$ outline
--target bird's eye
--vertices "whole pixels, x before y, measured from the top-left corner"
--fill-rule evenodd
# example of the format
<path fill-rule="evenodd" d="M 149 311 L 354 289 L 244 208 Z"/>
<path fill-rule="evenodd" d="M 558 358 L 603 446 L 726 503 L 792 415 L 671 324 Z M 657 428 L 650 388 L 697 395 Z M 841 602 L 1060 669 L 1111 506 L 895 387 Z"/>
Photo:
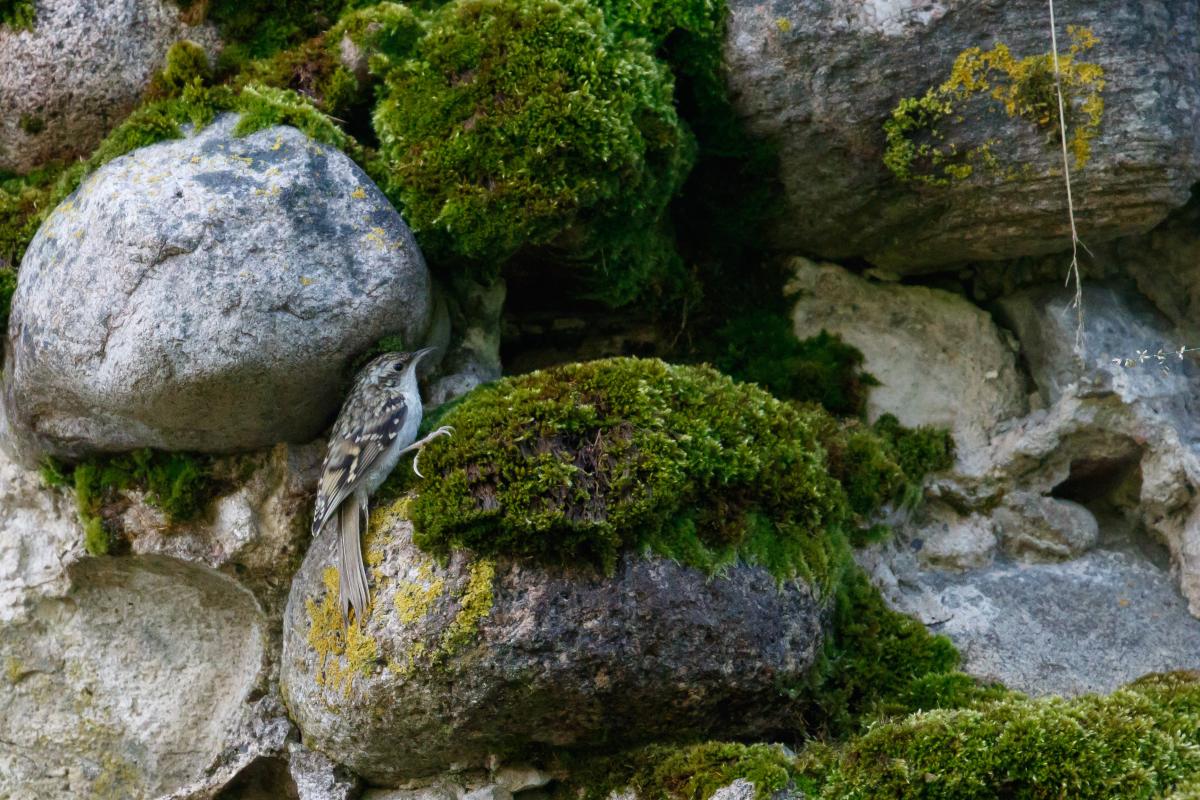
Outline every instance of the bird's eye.
<path fill-rule="evenodd" d="M 394 364 L 394 370 L 397 372 L 402 372 L 405 367 L 405 362 L 399 361 Z"/>

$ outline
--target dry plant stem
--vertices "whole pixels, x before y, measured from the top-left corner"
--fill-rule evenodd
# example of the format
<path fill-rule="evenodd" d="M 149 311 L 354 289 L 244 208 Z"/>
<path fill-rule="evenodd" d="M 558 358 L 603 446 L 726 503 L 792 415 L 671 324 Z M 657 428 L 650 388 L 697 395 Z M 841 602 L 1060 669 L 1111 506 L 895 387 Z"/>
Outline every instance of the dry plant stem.
<path fill-rule="evenodd" d="M 1060 138 L 1062 150 L 1064 175 L 1072 244 L 1072 257 L 1066 280 L 1068 286 L 1074 278 L 1075 289 L 1074 306 L 1077 318 L 1075 341 L 1075 353 L 1081 358 L 1083 353 L 1083 313 L 1081 280 L 1078 262 L 1078 251 L 1081 243 L 1078 237 L 1074 212 L 1067 142 L 1067 133 L 1064 102 L 1057 46 L 1054 0 L 1048 0 L 1054 73 L 1060 123 Z"/>

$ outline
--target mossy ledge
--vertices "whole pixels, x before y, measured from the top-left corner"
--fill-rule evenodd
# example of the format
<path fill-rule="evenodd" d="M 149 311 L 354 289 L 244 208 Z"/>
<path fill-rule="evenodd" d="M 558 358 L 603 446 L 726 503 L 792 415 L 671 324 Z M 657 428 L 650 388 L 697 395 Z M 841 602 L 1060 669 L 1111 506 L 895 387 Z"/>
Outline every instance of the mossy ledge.
<path fill-rule="evenodd" d="M 755 385 L 740 384 L 708 367 L 670 365 L 655 359 L 616 358 L 559 367 L 499 381 L 477 390 L 436 420 L 456 427 L 454 438 L 437 440 L 427 448 L 421 466 L 438 480 L 422 482 L 412 508 L 416 545 L 439 555 L 464 547 L 486 556 L 531 557 L 544 563 L 587 563 L 610 570 L 622 552 L 655 553 L 714 573 L 739 560 L 767 568 L 779 581 L 802 577 L 824 592 L 838 584 L 847 562 L 847 532 L 931 468 L 944 467 L 951 447 L 944 433 L 895 431 L 885 434 L 857 422 L 840 423 L 818 406 L 783 403 Z M 941 448 L 913 446 L 928 439 L 941 442 Z M 899 459 L 911 450 L 907 472 Z"/>

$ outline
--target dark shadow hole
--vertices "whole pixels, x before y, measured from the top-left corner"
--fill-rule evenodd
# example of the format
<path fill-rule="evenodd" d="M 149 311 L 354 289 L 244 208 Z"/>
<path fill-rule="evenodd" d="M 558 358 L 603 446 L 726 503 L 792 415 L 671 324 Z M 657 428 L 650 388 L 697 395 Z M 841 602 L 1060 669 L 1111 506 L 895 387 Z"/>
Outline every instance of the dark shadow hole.
<path fill-rule="evenodd" d="M 253 761 L 216 795 L 216 800 L 299 800 L 299 792 L 289 772 L 287 763 L 283 759 L 268 757 L 260 757 Z"/>

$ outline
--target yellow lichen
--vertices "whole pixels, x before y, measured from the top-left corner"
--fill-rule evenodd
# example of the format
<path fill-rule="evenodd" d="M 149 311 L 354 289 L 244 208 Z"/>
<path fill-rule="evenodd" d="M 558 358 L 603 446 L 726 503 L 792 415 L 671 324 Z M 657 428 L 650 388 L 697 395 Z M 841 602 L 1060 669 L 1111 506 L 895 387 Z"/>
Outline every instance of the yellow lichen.
<path fill-rule="evenodd" d="M 945 135 L 938 126 L 948 118 L 962 122 L 961 108 L 972 97 L 988 96 L 1010 118 L 1025 120 L 1050 133 L 1049 141 L 1057 143 L 1060 131 L 1053 54 L 1043 54 L 1016 59 L 1006 45 L 998 42 L 991 50 L 971 47 L 958 55 L 946 81 L 921 97 L 903 98 L 883 126 L 888 141 L 883 161 L 895 175 L 903 180 L 941 186 L 971 176 L 977 163 L 1010 179 L 1019 173 L 1015 168 L 1001 168 L 993 150 L 994 140 L 961 151 L 952 144 L 944 145 Z M 1098 135 L 1103 115 L 1104 68 L 1097 64 L 1078 60 L 1099 41 L 1090 29 L 1070 25 L 1067 30 L 1073 41 L 1068 53 L 1059 57 L 1059 73 L 1069 128 L 1073 129 L 1068 143 L 1077 168 L 1083 168 L 1090 158 L 1092 140 Z"/>
<path fill-rule="evenodd" d="M 18 658 L 9 656 L 5 662 L 5 674 L 9 683 L 14 685 L 18 683 L 25 673 L 24 667 L 22 663 Z"/>
<path fill-rule="evenodd" d="M 394 603 L 399 620 L 406 625 L 412 624 L 427 616 L 444 587 L 444 580 L 434 575 L 430 564 L 426 562 L 419 565 L 416 581 L 403 580 L 399 583 L 394 598 Z"/>
<path fill-rule="evenodd" d="M 378 643 L 357 624 L 345 625 L 339 606 L 340 593 L 339 586 L 340 576 L 336 567 L 328 567 L 323 571 L 324 595 L 319 604 L 312 598 L 306 599 L 306 608 L 309 620 L 308 644 L 318 656 L 316 678 L 317 684 L 349 696 L 356 675 L 370 675 L 379 655 Z M 368 617 L 371 610 L 370 604 L 366 613 Z"/>
<path fill-rule="evenodd" d="M 450 656 L 470 641 L 478 629 L 480 623 L 492 610 L 494 599 L 492 583 L 495 575 L 495 561 L 488 559 L 479 559 L 470 566 L 467 585 L 457 599 L 459 604 L 459 610 L 450 624 L 442 635 L 439 651 Z"/>

